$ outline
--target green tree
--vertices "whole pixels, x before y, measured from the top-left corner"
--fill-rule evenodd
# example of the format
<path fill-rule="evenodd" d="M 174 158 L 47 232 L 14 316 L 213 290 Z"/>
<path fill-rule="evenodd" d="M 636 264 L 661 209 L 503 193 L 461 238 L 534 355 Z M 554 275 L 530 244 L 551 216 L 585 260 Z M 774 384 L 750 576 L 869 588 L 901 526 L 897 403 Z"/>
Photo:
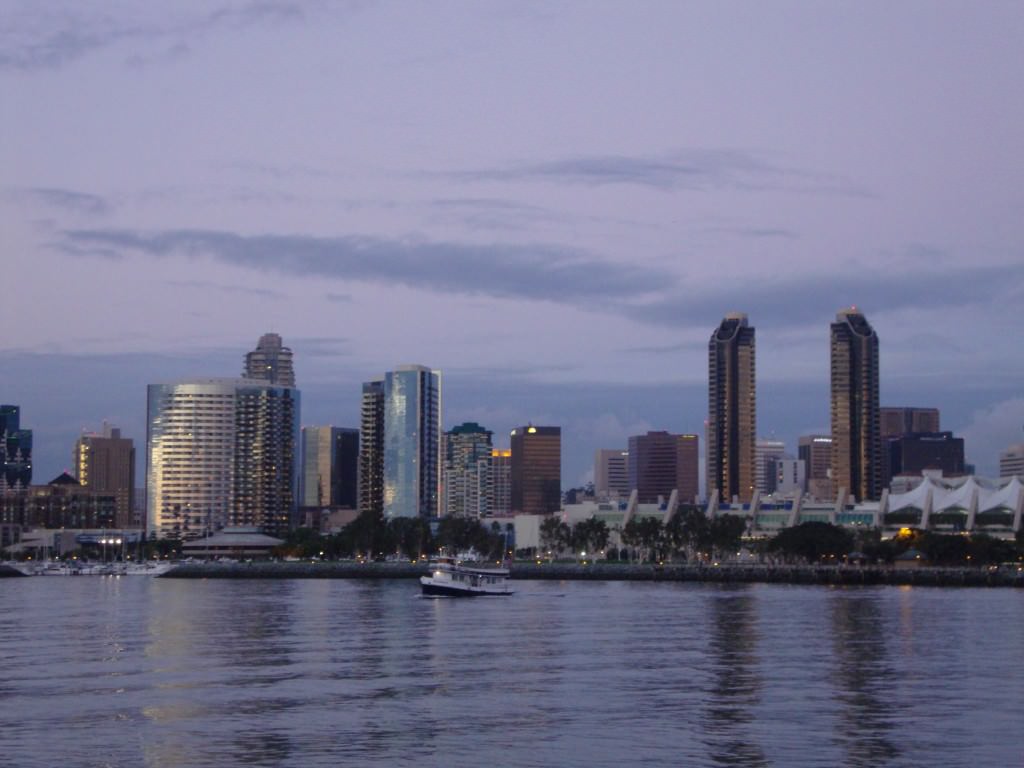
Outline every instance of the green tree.
<path fill-rule="evenodd" d="M 741 516 L 725 514 L 717 517 L 710 521 L 708 535 L 712 550 L 720 556 L 727 552 L 736 550 L 740 545 L 742 537 L 746 530 L 746 520 Z"/>
<path fill-rule="evenodd" d="M 393 518 L 388 525 L 391 530 L 396 547 L 403 555 L 411 560 L 418 559 L 431 550 L 431 535 L 429 526 L 425 520 L 418 518 Z"/>
<path fill-rule="evenodd" d="M 585 551 L 592 554 L 604 550 L 607 545 L 609 536 L 609 529 L 604 521 L 593 517 L 578 522 L 572 529 L 572 547 L 575 552 Z"/>
<path fill-rule="evenodd" d="M 562 532 L 561 528 L 562 524 L 556 515 L 552 515 L 545 518 L 540 525 L 540 541 L 541 549 L 548 554 L 549 562 L 553 555 L 557 556 L 561 548 Z"/>
<path fill-rule="evenodd" d="M 637 555 L 638 549 L 641 545 L 641 539 L 639 521 L 634 516 L 620 531 L 620 541 L 624 546 L 629 548 L 629 559 L 631 563 Z"/>
<path fill-rule="evenodd" d="M 770 541 L 769 550 L 779 552 L 785 556 L 798 558 L 814 563 L 831 557 L 839 558 L 848 553 L 853 542 L 853 535 L 841 528 L 824 522 L 809 521 L 796 526 L 784 529 Z"/>

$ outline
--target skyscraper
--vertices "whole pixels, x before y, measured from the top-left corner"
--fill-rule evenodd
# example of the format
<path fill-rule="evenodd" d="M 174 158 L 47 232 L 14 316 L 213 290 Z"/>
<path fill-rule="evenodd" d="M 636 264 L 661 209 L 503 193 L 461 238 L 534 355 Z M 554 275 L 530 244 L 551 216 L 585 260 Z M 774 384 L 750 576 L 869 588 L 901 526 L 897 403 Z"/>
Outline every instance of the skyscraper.
<path fill-rule="evenodd" d="M 384 460 L 384 382 L 382 378 L 363 383 L 362 388 L 359 466 L 359 509 L 363 512 L 383 514 Z"/>
<path fill-rule="evenodd" d="M 724 502 L 737 496 L 741 502 L 750 502 L 755 486 L 756 399 L 755 329 L 749 325 L 746 314 L 734 313 L 726 316 L 712 335 L 709 344 L 709 404 L 707 434 L 707 489 L 709 497 L 716 489 Z"/>
<path fill-rule="evenodd" d="M 383 508 L 385 517 L 420 517 L 429 518 L 438 516 L 441 479 L 440 444 L 441 436 L 441 372 L 418 365 L 405 365 L 385 374 L 384 383 L 384 475 Z"/>
<path fill-rule="evenodd" d="M 692 504 L 698 492 L 697 483 L 699 440 L 697 436 L 673 434 L 663 431 L 652 431 L 645 434 L 629 437 L 629 489 L 637 491 L 639 503 L 656 503 L 659 498 L 668 499 L 673 491 L 678 491 L 679 501 Z"/>
<path fill-rule="evenodd" d="M 782 441 L 762 438 L 756 441 L 755 450 L 755 487 L 761 495 L 774 493 L 776 484 L 777 471 L 776 462 L 786 457 L 785 443 Z"/>
<path fill-rule="evenodd" d="M 230 525 L 254 525 L 269 533 L 284 533 L 289 526 L 297 498 L 297 450 L 300 409 L 298 390 L 246 379 L 199 379 L 148 386 L 147 461 L 147 509 L 149 533 L 160 538 L 192 539 Z"/>
<path fill-rule="evenodd" d="M 885 456 L 887 464 L 884 468 L 884 479 L 886 488 L 892 478 L 901 475 L 919 475 L 928 470 L 940 470 L 945 478 L 965 475 L 964 439 L 953 436 L 953 432 L 926 432 L 908 434 L 888 439 L 885 444 Z"/>
<path fill-rule="evenodd" d="M 628 497 L 631 491 L 629 469 L 629 451 L 622 449 L 598 449 L 595 454 L 594 475 L 595 494 L 600 498 Z"/>
<path fill-rule="evenodd" d="M 1005 450 L 1000 453 L 999 459 L 1000 479 L 1006 479 L 1018 476 L 1024 481 L 1024 444 L 1016 444 L 1010 446 Z"/>
<path fill-rule="evenodd" d="M 309 426 L 302 428 L 302 462 L 300 502 L 303 507 L 329 507 L 355 509 L 358 503 L 359 430 L 327 426 Z"/>
<path fill-rule="evenodd" d="M 855 308 L 839 311 L 831 328 L 831 375 L 832 479 L 835 490 L 844 489 L 861 501 L 879 499 L 883 473 L 879 397 L 879 339 L 863 314 Z"/>
<path fill-rule="evenodd" d="M 248 379 L 268 382 L 272 384 L 291 387 L 295 387 L 295 377 L 293 365 L 293 354 L 290 348 L 284 347 L 281 336 L 275 333 L 268 333 L 261 336 L 255 350 L 246 354 L 243 376 Z"/>
<path fill-rule="evenodd" d="M 489 508 L 491 516 L 507 516 L 511 514 L 511 449 L 502 449 L 494 448 L 491 453 L 491 483 L 489 491 Z"/>
<path fill-rule="evenodd" d="M 891 437 L 896 437 L 916 433 L 940 433 L 940 411 L 935 408 L 907 407 L 880 407 L 880 433 L 883 441 Z"/>
<path fill-rule="evenodd" d="M 558 511 L 561 506 L 561 427 L 527 425 L 511 430 L 511 510 L 513 514 L 547 514 Z"/>
<path fill-rule="evenodd" d="M 138 526 L 141 522 L 135 519 L 134 502 L 135 468 L 135 451 L 132 439 L 121 437 L 120 430 L 105 424 L 100 434 L 84 434 L 76 441 L 72 458 L 72 465 L 81 486 L 97 492 L 114 494 L 117 500 L 116 525 L 121 528 Z"/>
<path fill-rule="evenodd" d="M 492 432 L 473 422 L 467 422 L 445 433 L 444 440 L 444 455 L 443 508 L 445 516 L 462 516 L 478 518 L 490 514 L 492 447 Z"/>
<path fill-rule="evenodd" d="M 831 500 L 834 495 L 831 480 L 831 467 L 832 437 L 827 435 L 806 435 L 800 437 L 798 441 L 798 458 L 804 462 L 806 477 L 806 490 L 813 499 L 820 500 Z"/>
<path fill-rule="evenodd" d="M 22 429 L 20 425 L 20 407 L 15 405 L 0 405 L 0 489 L 26 489 L 31 484 L 32 472 L 32 430 Z"/>
<path fill-rule="evenodd" d="M 681 503 L 696 503 L 699 496 L 699 435 L 686 433 L 678 435 L 677 450 L 677 482 L 678 498 Z"/>

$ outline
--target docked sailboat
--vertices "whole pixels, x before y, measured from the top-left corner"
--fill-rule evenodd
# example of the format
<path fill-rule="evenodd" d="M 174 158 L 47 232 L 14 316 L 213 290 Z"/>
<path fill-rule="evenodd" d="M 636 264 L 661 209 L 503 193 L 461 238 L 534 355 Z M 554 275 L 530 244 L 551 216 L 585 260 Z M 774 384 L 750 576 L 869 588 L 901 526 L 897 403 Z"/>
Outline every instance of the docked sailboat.
<path fill-rule="evenodd" d="M 509 572 L 508 568 L 492 568 L 467 565 L 452 557 L 440 557 L 430 563 L 430 573 L 420 578 L 423 595 L 431 597 L 465 597 L 509 595 L 513 593 L 508 584 Z"/>

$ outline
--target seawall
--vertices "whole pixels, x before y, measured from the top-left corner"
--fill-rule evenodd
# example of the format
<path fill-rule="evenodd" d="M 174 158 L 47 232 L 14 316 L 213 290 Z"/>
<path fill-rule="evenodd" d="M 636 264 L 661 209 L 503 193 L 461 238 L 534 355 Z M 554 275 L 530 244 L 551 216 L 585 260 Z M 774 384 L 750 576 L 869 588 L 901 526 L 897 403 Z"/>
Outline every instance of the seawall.
<path fill-rule="evenodd" d="M 857 567 L 792 565 L 749 565 L 729 564 L 720 566 L 627 564 L 514 563 L 510 571 L 513 580 L 560 580 L 635 581 L 820 584 L 825 585 L 915 585 L 919 586 L 1024 587 L 1024 573 L 1015 569 L 990 570 L 982 568 L 936 568 L 926 567 L 906 569 L 878 566 Z M 309 578 L 414 579 L 428 572 L 426 564 L 398 563 L 364 563 L 341 561 L 314 563 L 269 562 L 265 563 L 209 563 L 183 564 L 164 574 L 162 578 L 254 578 L 258 579 Z"/>

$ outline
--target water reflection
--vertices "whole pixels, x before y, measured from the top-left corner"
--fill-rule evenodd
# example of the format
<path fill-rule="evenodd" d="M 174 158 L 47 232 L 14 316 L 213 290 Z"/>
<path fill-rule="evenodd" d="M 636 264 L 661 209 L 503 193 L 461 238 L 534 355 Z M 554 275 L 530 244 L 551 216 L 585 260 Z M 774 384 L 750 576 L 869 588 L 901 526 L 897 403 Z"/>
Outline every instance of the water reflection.
<path fill-rule="evenodd" d="M 754 708 L 760 703 L 761 679 L 757 654 L 758 638 L 756 600 L 748 587 L 726 589 L 709 600 L 709 637 L 708 652 L 712 679 L 706 709 L 701 718 L 702 731 L 708 754 L 714 765 L 759 767 L 768 765 L 761 745 L 753 739 Z"/>
<path fill-rule="evenodd" d="M 908 766 L 1019 765 L 1024 686 L 1016 685 L 1014 662 L 1024 637 L 1024 605 L 1016 591 L 849 589 L 768 586 L 731 588 L 631 583 L 524 584 L 517 596 L 493 601 L 424 601 L 409 582 L 199 582 L 127 580 L 115 586 L 96 580 L 27 579 L 0 587 L 0 645 L 6 652 L 0 683 L 0 765 L 33 768 L 66 765 L 323 768 L 353 764 L 559 766 L 563 765 L 726 766 Z"/>
<path fill-rule="evenodd" d="M 834 733 L 834 739 L 846 756 L 844 764 L 856 768 L 885 764 L 900 755 L 899 745 L 892 737 L 894 723 L 890 714 L 896 707 L 889 692 L 895 689 L 895 673 L 889 661 L 886 640 L 888 630 L 880 609 L 878 592 L 838 591 L 829 602 L 835 682 L 842 711 L 841 723 Z"/>

